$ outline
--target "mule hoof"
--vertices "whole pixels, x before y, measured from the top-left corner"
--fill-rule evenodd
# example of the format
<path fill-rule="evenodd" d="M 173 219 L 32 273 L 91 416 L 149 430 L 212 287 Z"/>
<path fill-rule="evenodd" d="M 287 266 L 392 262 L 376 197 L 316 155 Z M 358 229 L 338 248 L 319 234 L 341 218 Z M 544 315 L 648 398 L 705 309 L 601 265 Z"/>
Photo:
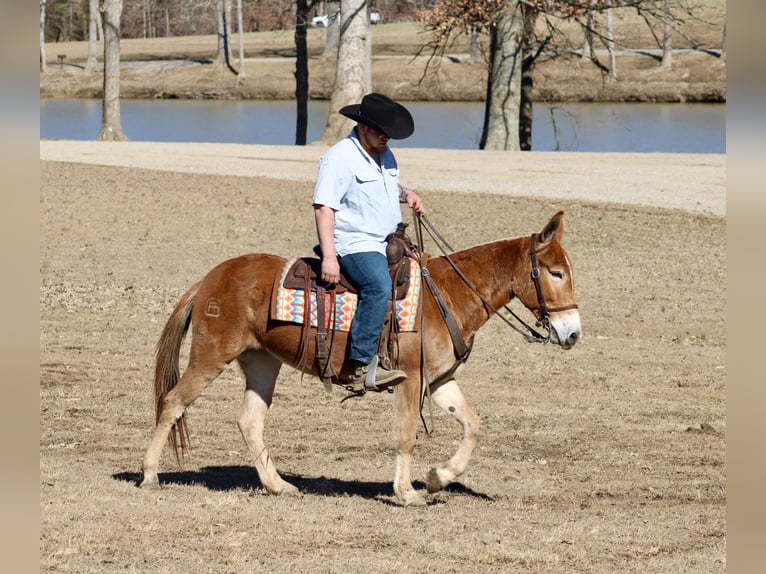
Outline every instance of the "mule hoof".
<path fill-rule="evenodd" d="M 415 490 L 410 490 L 403 493 L 398 493 L 397 497 L 400 504 L 405 507 L 423 507 L 427 505 L 427 502 L 425 498 Z"/>
<path fill-rule="evenodd" d="M 303 495 L 298 488 L 291 484 L 286 482 L 284 482 L 276 488 L 268 488 L 267 486 L 267 491 L 271 494 L 276 496 L 289 497 L 299 497 Z"/>
<path fill-rule="evenodd" d="M 301 497 L 304 495 L 296 488 L 294 487 L 290 489 L 286 489 L 279 493 L 280 496 L 285 497 Z"/>
<path fill-rule="evenodd" d="M 403 504 L 406 507 L 423 507 L 427 506 L 427 502 L 424 497 L 416 493 L 406 499 Z"/>
<path fill-rule="evenodd" d="M 155 477 L 151 478 L 145 477 L 141 483 L 139 484 L 139 488 L 146 490 L 160 490 L 161 486 L 159 480 Z"/>
<path fill-rule="evenodd" d="M 431 494 L 441 491 L 446 485 L 441 479 L 438 472 L 436 468 L 431 468 L 427 474 L 426 478 L 426 482 L 427 492 Z"/>

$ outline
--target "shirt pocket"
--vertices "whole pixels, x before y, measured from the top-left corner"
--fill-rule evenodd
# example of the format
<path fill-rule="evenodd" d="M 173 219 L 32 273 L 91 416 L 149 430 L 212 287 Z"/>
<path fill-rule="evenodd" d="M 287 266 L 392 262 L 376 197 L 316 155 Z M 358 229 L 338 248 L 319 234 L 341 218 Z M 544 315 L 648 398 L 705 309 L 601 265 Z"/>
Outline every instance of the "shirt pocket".
<path fill-rule="evenodd" d="M 388 189 L 391 185 L 391 179 L 383 172 L 371 166 L 361 165 L 352 170 L 353 182 L 347 196 L 347 201 L 350 207 L 355 211 L 365 220 L 379 218 L 389 209 Z"/>
<path fill-rule="evenodd" d="M 357 184 L 367 184 L 375 182 L 380 179 L 380 173 L 376 170 L 371 167 L 367 166 L 361 166 L 353 170 L 353 175 L 355 179 Z"/>

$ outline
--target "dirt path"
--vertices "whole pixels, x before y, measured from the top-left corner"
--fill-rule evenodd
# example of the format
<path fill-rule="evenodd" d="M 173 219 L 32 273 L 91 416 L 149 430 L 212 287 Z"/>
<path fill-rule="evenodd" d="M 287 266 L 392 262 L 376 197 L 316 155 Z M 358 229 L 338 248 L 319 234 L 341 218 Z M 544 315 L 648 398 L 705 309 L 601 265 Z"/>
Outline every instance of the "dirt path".
<path fill-rule="evenodd" d="M 438 150 L 415 148 L 396 148 L 404 182 L 415 189 L 499 194 L 520 197 L 541 197 L 669 208 L 721 216 L 725 215 L 725 156 L 720 154 L 666 154 L 552 153 L 545 152 L 515 153 L 468 150 Z M 262 177 L 310 182 L 314 180 L 319 158 L 326 148 L 319 145 L 300 147 L 227 144 L 128 142 L 40 141 L 40 160 L 132 167 L 175 172 Z"/>

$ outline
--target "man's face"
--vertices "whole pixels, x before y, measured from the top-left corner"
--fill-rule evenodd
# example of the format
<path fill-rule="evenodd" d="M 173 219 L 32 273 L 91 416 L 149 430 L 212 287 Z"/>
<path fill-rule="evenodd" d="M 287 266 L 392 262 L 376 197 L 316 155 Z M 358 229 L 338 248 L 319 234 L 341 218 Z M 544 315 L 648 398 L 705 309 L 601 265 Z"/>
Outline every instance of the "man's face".
<path fill-rule="evenodd" d="M 383 153 L 390 138 L 384 134 L 370 127 L 363 124 L 358 124 L 357 129 L 359 136 L 360 142 L 364 148 L 369 153 Z"/>

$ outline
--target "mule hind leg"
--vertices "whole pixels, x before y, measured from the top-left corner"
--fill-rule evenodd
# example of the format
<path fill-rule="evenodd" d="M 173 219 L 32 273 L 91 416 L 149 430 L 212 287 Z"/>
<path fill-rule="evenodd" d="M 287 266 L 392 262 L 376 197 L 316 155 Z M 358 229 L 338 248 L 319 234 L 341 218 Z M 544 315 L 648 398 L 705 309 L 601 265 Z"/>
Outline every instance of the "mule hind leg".
<path fill-rule="evenodd" d="M 184 372 L 176 386 L 164 397 L 161 412 L 156 425 L 153 436 L 145 454 L 143 465 L 143 482 L 139 485 L 143 488 L 150 487 L 159 487 L 158 470 L 159 462 L 162 451 L 176 423 L 188 407 L 214 379 L 218 377 L 225 367 L 226 363 L 198 362 L 192 361 Z"/>
<path fill-rule="evenodd" d="M 450 414 L 463 425 L 463 438 L 453 456 L 445 464 L 431 468 L 427 475 L 426 481 L 428 493 L 433 493 L 442 490 L 464 472 L 479 438 L 480 419 L 464 396 L 456 381 L 453 379 L 433 390 L 432 397 L 435 403 L 444 411 Z"/>
<path fill-rule="evenodd" d="M 270 494 L 287 495 L 298 495 L 299 491 L 296 487 L 283 479 L 277 471 L 264 440 L 265 420 L 272 401 L 277 376 L 281 366 L 281 361 L 265 351 L 251 351 L 239 356 L 238 361 L 246 379 L 246 387 L 238 425 L 249 450 L 255 461 L 255 466 L 262 484 Z"/>

